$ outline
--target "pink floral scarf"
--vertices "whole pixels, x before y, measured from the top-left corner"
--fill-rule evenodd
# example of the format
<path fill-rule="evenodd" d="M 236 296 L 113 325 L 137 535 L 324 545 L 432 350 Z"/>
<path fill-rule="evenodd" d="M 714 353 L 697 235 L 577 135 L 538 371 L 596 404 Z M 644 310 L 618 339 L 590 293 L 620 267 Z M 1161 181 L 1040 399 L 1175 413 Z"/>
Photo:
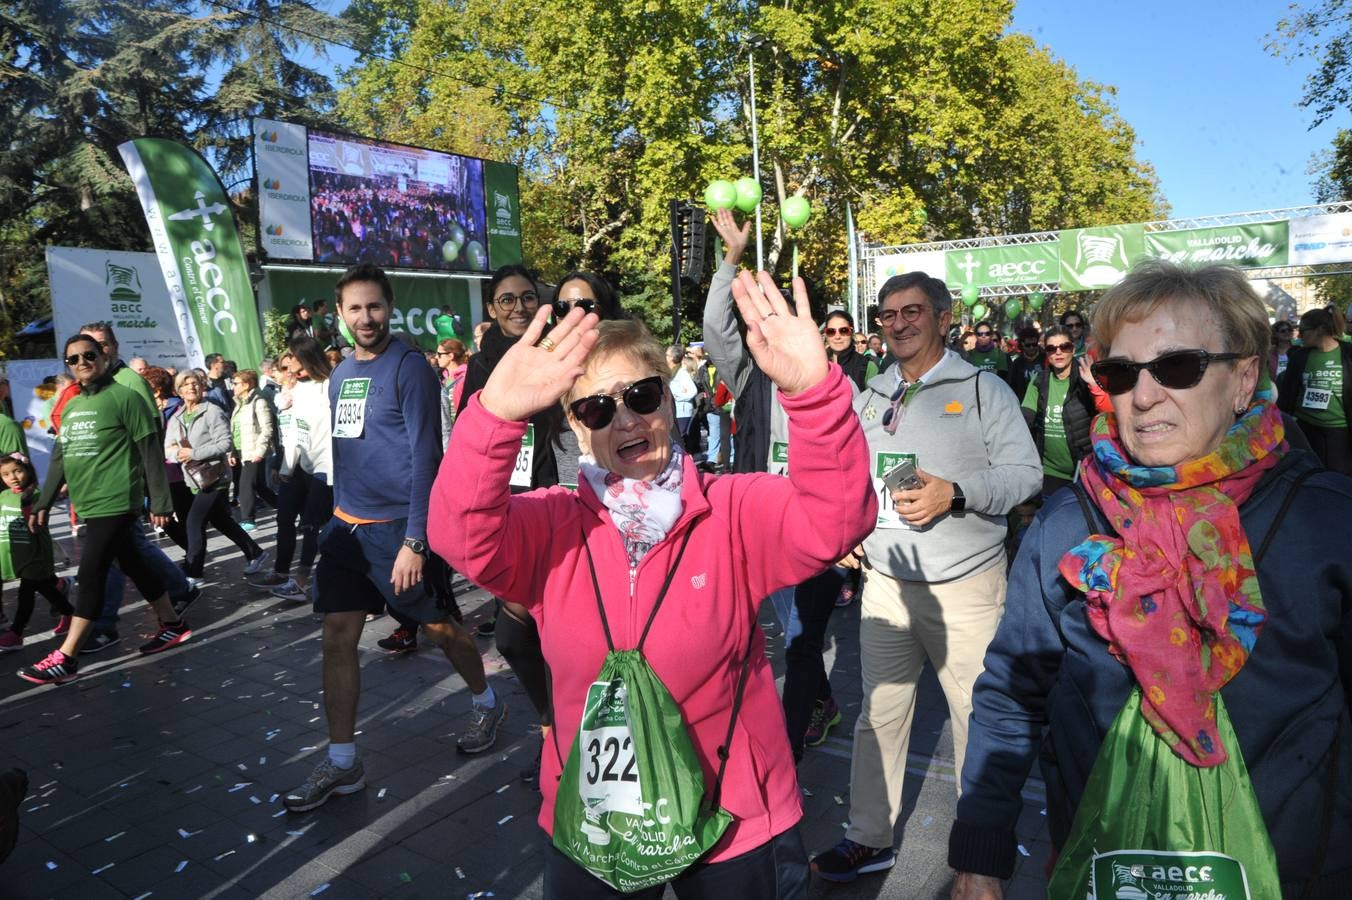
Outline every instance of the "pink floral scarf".
<path fill-rule="evenodd" d="M 670 460 L 664 470 L 652 481 L 627 478 L 599 467 L 592 457 L 583 455 L 579 460 L 580 471 L 594 492 L 608 510 L 623 539 L 631 567 L 635 567 L 651 548 L 663 539 L 684 511 L 681 493 L 685 452 L 673 443 Z"/>

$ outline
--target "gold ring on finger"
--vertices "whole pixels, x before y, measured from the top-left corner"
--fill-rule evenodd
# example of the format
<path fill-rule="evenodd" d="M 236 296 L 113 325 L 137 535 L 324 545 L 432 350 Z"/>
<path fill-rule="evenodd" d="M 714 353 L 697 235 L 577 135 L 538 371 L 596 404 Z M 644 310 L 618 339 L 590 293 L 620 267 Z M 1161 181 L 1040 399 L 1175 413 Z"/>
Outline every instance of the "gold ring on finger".
<path fill-rule="evenodd" d="M 546 352 L 553 352 L 556 346 L 556 345 L 549 337 L 544 337 L 539 341 L 538 346 L 546 350 Z"/>

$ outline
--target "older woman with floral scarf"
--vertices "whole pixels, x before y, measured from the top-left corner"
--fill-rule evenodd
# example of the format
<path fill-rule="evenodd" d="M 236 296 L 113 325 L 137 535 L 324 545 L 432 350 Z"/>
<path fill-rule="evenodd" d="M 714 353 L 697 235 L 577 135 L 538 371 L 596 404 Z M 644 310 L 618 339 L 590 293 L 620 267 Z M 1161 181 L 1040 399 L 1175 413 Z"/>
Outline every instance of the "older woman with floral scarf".
<path fill-rule="evenodd" d="M 1094 423 L 1091 456 L 1080 463 L 1077 489 L 1058 494 L 1040 511 L 1013 565 L 1005 614 L 975 686 L 970 735 L 948 861 L 957 871 L 952 898 L 998 898 L 1015 865 L 1022 785 L 1037 761 L 1047 788 L 1046 813 L 1057 861 L 1048 896 L 1145 897 L 1169 880 L 1178 896 L 1210 896 L 1216 874 L 1176 855 L 1206 849 L 1235 859 L 1216 864 L 1243 868 L 1249 897 L 1352 897 L 1352 839 L 1352 752 L 1348 692 L 1352 671 L 1352 563 L 1346 527 L 1352 520 L 1352 479 L 1322 469 L 1314 455 L 1291 447 L 1270 393 L 1258 389 L 1271 338 L 1265 309 L 1239 271 L 1217 265 L 1194 270 L 1151 261 L 1106 293 L 1094 314 L 1094 338 L 1102 353 L 1091 371 L 1113 406 Z M 1127 820 L 1169 820 L 1162 832 L 1205 831 L 1225 846 L 1148 846 L 1179 863 L 1158 868 L 1108 852 Z M 1200 813 L 1192 789 L 1114 798 L 1115 786 L 1147 783 L 1155 767 L 1184 772 L 1188 786 L 1227 772 L 1225 809 Z"/>

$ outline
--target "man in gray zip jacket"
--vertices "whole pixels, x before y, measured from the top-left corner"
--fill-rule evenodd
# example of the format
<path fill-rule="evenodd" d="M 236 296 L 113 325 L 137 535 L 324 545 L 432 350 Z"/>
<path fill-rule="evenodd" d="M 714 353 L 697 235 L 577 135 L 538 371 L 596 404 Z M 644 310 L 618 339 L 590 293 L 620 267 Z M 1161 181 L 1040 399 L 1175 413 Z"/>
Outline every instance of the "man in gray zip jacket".
<path fill-rule="evenodd" d="M 952 317 L 952 296 L 942 281 L 915 271 L 889 279 L 880 290 L 878 319 L 885 341 L 899 363 L 871 380 L 855 402 L 871 454 L 871 472 L 880 501 L 878 525 L 866 540 L 860 640 L 863 701 L 854 731 L 850 821 L 844 840 L 813 860 L 813 870 L 830 881 L 851 881 L 861 874 L 886 870 L 894 864 L 893 829 L 899 812 L 918 680 L 927 657 L 934 667 L 948 702 L 957 773 L 962 769 L 971 705 L 971 691 L 1003 611 L 1006 584 L 1005 517 L 1016 504 L 1036 494 L 1041 488 L 1041 462 L 1012 392 L 1002 379 L 979 371 L 943 345 Z M 882 475 L 904 460 L 913 464 L 923 486 L 894 491 L 884 486 Z"/>

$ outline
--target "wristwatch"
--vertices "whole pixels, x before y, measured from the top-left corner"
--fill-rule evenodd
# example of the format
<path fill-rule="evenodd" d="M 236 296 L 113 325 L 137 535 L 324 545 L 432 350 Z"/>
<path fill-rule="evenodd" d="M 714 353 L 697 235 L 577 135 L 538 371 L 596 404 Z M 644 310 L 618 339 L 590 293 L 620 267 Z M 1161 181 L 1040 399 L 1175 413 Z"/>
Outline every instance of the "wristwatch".
<path fill-rule="evenodd" d="M 954 494 L 951 505 L 950 511 L 955 513 L 965 511 L 966 502 L 965 497 L 959 485 L 955 481 L 952 484 Z"/>
<path fill-rule="evenodd" d="M 428 547 L 425 541 L 419 539 L 409 538 L 405 538 L 403 542 L 403 546 L 408 548 L 419 555 L 426 556 L 428 552 Z"/>

